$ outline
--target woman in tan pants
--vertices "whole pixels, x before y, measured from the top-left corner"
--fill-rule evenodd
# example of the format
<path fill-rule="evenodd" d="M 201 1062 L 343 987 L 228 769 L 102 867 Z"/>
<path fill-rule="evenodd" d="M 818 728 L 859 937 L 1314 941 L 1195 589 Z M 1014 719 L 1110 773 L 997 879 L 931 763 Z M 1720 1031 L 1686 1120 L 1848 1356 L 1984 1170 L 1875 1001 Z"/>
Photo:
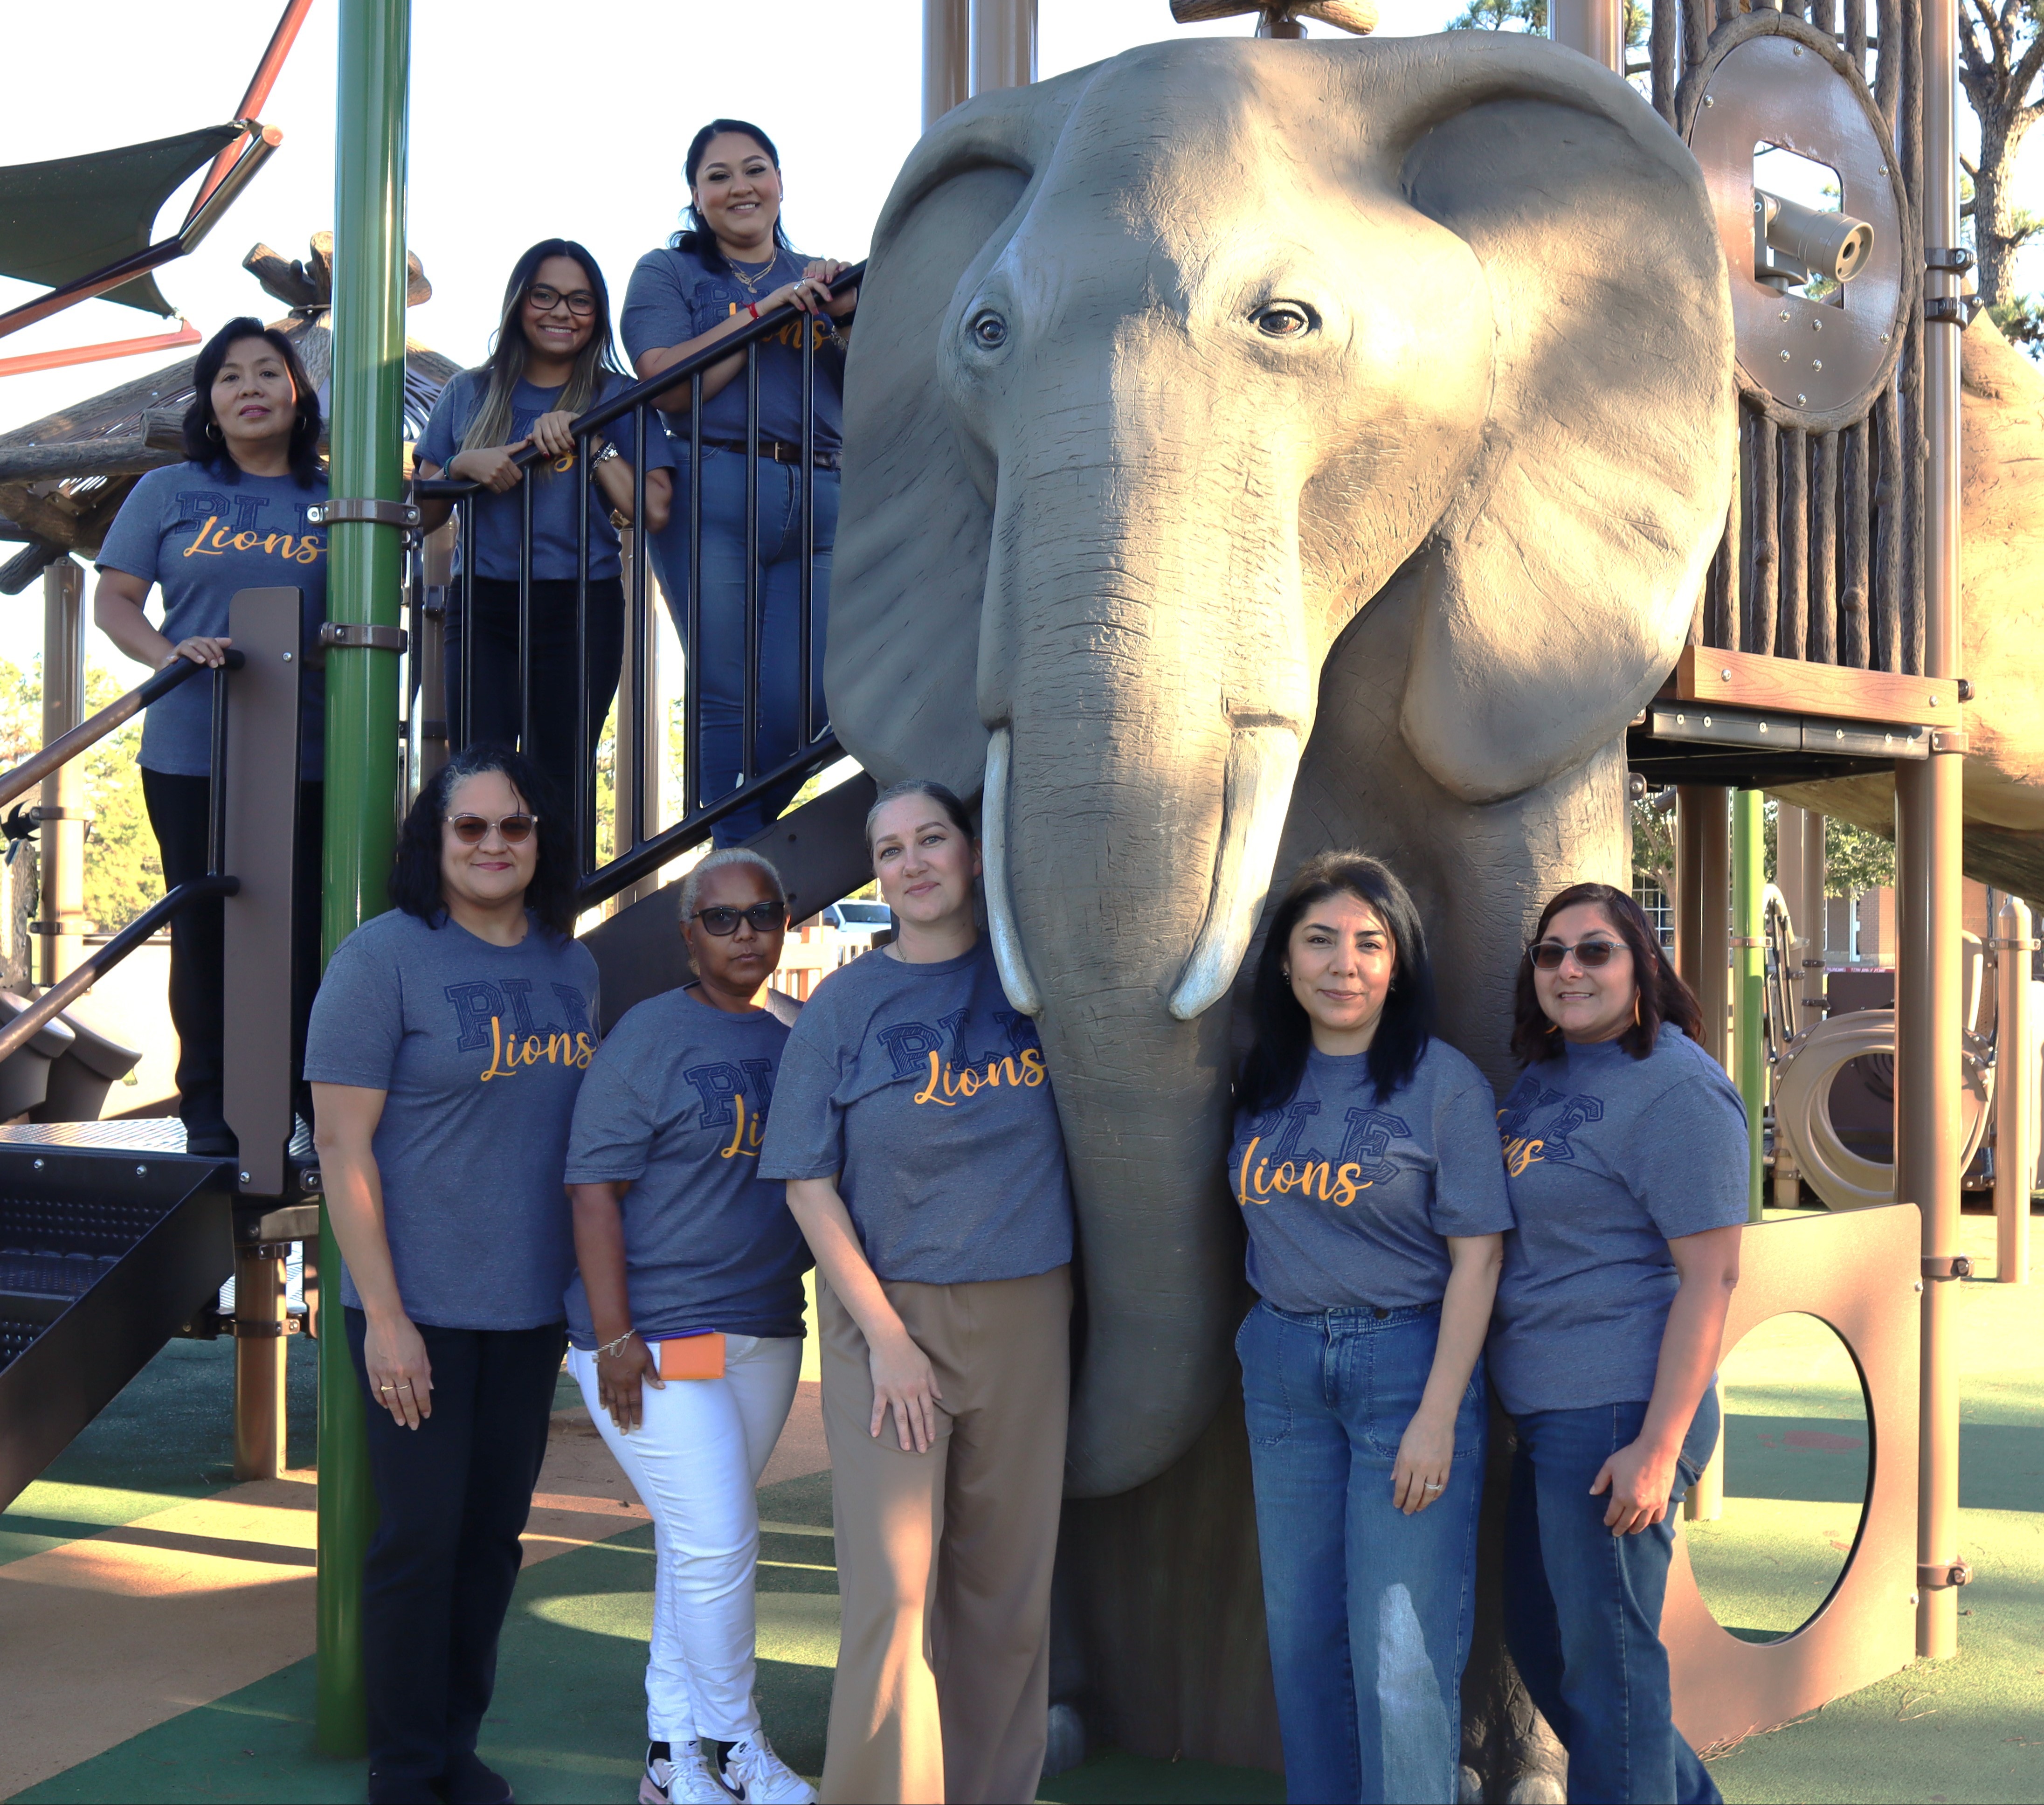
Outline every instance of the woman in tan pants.
<path fill-rule="evenodd" d="M 784 1048 L 759 1171 L 788 1182 L 788 1202 L 816 1258 L 824 1420 L 832 1462 L 843 1624 L 820 1795 L 824 1800 L 962 1805 L 1033 1800 L 1043 1757 L 1048 1709 L 1048 1612 L 1062 1485 L 1068 1389 L 1071 1201 L 1055 1103 L 1033 1025 L 1008 1004 L 972 907 L 980 858 L 963 806 L 942 785 L 916 782 L 884 792 L 867 820 L 874 873 L 897 922 L 897 939 L 833 974 L 805 1008 Z"/>

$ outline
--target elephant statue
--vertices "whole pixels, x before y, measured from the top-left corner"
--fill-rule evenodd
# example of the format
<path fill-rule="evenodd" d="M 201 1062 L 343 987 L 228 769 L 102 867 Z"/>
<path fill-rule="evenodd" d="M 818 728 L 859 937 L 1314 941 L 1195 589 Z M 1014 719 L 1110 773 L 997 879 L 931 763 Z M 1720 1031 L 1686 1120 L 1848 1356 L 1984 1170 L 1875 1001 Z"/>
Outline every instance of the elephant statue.
<path fill-rule="evenodd" d="M 1624 81 L 1544 39 L 1458 32 L 1393 41 L 1192 40 L 1147 46 L 1033 86 L 984 94 L 946 115 L 906 160 L 877 227 L 846 383 L 846 455 L 824 681 L 839 737 L 879 781 L 929 774 L 981 801 L 989 928 L 1010 1001 L 1035 1019 L 1055 1075 L 1077 1201 L 1082 1284 L 1061 1582 L 1097 1687 L 1147 1686 L 1102 1713 L 1124 1746 L 1270 1762 L 1261 1616 L 1231 1338 L 1243 1307 L 1241 1229 L 1225 1181 L 1234 993 L 1273 878 L 1323 847 L 1356 844 L 1389 858 L 1420 898 L 1437 944 L 1447 1036 L 1502 1081 L 1513 972 L 1528 920 L 1554 887 L 1627 869 L 1622 735 L 1684 643 L 1733 481 L 1732 327 L 1723 252 L 1699 171 L 1679 140 Z"/>

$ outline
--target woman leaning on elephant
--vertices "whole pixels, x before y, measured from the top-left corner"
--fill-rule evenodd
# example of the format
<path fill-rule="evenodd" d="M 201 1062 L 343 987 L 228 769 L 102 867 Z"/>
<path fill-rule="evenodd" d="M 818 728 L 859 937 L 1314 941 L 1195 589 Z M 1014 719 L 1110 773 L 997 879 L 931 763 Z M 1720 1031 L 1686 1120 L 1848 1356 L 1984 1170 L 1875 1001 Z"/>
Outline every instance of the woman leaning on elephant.
<path fill-rule="evenodd" d="M 1458 1797 L 1460 1680 L 1470 1650 L 1487 1412 L 1481 1354 L 1511 1212 L 1492 1139 L 1494 1096 L 1476 1067 L 1434 1035 L 1434 989 L 1424 931 L 1409 893 L 1381 862 L 1354 852 L 1328 852 L 1301 866 L 1272 918 L 1254 981 L 1254 1039 L 1239 1077 L 1230 1169 L 1248 1229 L 1248 1279 L 1260 1298 L 1239 1331 L 1270 1643 L 1290 1799 L 1443 1803 Z"/>
<path fill-rule="evenodd" d="M 897 924 L 897 939 L 834 973 L 807 1004 L 786 1046 L 759 1173 L 781 1180 L 818 1265 L 823 1411 L 832 1463 L 843 1625 L 820 1795 L 830 1801 L 1009 1801 L 1035 1798 L 1045 1749 L 1048 1705 L 1048 1610 L 1062 1483 L 1069 1373 L 1072 1204 L 1055 1104 L 1033 1024 L 1009 1005 L 974 912 L 980 854 L 963 805 L 941 785 L 912 781 L 883 792 L 866 820 L 874 873 Z"/>
<path fill-rule="evenodd" d="M 1513 1049 L 1527 1069 L 1498 1115 L 1514 1215 L 1489 1350 L 1493 1381 L 1518 1431 L 1507 1523 L 1504 1604 L 1508 1639 L 1530 1693 L 1568 1750 L 1571 1800 L 1713 1802 L 1720 1793 L 1672 1721 L 1668 1661 L 1658 1628 L 1674 1534 L 1669 1515 L 1711 1457 L 1720 1427 L 1712 1384 L 1747 1212 L 1749 1131 L 1742 1103 L 1723 1070 L 1697 1044 L 1700 1012 L 1631 897 L 1608 884 L 1581 883 L 1546 904 L 1518 975 Z"/>

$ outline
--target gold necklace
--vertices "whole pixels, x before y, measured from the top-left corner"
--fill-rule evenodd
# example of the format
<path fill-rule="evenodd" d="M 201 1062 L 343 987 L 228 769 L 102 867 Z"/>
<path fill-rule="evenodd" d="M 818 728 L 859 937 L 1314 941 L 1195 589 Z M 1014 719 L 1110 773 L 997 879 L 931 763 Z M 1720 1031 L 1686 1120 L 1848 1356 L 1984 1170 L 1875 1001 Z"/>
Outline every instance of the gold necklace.
<path fill-rule="evenodd" d="M 766 266 L 757 276 L 749 277 L 744 274 L 737 259 L 727 255 L 726 261 L 736 278 L 750 294 L 758 295 L 760 284 L 773 275 L 778 261 L 778 252 L 777 248 L 770 256 Z"/>

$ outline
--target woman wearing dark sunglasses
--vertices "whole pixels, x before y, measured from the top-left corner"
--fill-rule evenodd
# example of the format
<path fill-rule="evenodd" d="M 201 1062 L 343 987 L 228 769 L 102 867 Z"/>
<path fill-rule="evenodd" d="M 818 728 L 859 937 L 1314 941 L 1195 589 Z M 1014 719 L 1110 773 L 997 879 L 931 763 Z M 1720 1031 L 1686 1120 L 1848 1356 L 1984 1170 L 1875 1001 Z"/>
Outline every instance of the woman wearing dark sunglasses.
<path fill-rule="evenodd" d="M 1671 1720 L 1667 1657 L 1658 1626 L 1674 1535 L 1669 1515 L 1710 1458 L 1720 1427 L 1712 1386 L 1747 1214 L 1748 1127 L 1742 1101 L 1723 1070 L 1700 1047 L 1700 1012 L 1631 897 L 1607 884 L 1566 889 L 1545 906 L 1518 978 L 1513 1050 L 1527 1069 L 1498 1115 L 1516 1231 L 1508 1237 L 1489 1354 L 1493 1384 L 1518 1430 L 1507 1526 L 1506 1623 L 1510 1646 L 1532 1696 L 1567 1749 L 1571 1799 L 1716 1802 L 1720 1792 Z"/>
<path fill-rule="evenodd" d="M 520 1541 L 542 1459 L 565 1337 L 562 1298 L 573 1265 L 569 1218 L 559 1189 L 575 1096 L 597 1043 L 597 970 L 574 935 L 576 866 L 566 818 L 541 771 L 522 755 L 483 747 L 460 752 L 426 784 L 405 821 L 390 883 L 393 910 L 363 924 L 333 954 L 313 1012 L 306 1055 L 327 1206 L 344 1259 L 342 1325 L 368 1402 L 368 1454 L 380 1520 L 367 1557 L 363 1600 L 371 1801 L 498 1801 L 509 1789 L 475 1754 L 477 1734 L 492 1694 L 497 1640 L 520 1565 Z"/>
<path fill-rule="evenodd" d="M 1313 858 L 1298 871 L 1273 916 L 1255 975 L 1251 1011 L 1256 1037 L 1242 1069 L 1229 1168 L 1248 1231 L 1248 1281 L 1260 1298 L 1238 1332 L 1273 1669 L 1290 1799 L 1435 1803 L 1457 1795 L 1460 1680 L 1473 1634 L 1476 1530 L 1483 1490 L 1487 1410 L 1481 1356 L 1510 1211 L 1491 1139 L 1494 1096 L 1473 1064 L 1433 1034 L 1434 986 L 1424 930 L 1409 893 L 1382 863 L 1354 852 Z"/>
<path fill-rule="evenodd" d="M 473 562 L 475 621 L 462 619 L 458 585 L 446 628 L 448 709 L 455 743 L 517 743 L 521 731 L 521 675 L 517 661 L 523 482 L 532 477 L 531 632 L 523 681 L 530 684 L 532 756 L 565 797 L 572 797 L 599 740 L 621 669 L 624 607 L 620 542 L 613 514 L 629 523 L 633 511 L 633 424 L 628 414 L 590 440 L 594 484 L 578 467 L 573 421 L 629 385 L 614 351 L 607 287 L 594 257 L 574 241 L 551 238 L 531 247 L 513 267 L 489 363 L 456 376 L 442 392 L 414 453 L 418 474 L 470 479 L 482 485 L 474 504 L 475 543 L 459 553 Z M 581 509 L 586 507 L 590 560 L 587 619 L 588 739 L 576 747 L 576 616 Z M 657 532 L 667 521 L 673 456 L 657 428 L 647 436 L 646 525 Z M 421 505 L 426 531 L 445 521 L 454 504 L 430 500 Z M 530 446 L 545 455 L 523 469 L 516 455 Z M 464 686 L 473 699 L 475 720 L 463 719 Z M 463 682 L 463 648 L 474 667 Z"/>
<path fill-rule="evenodd" d="M 622 1017 L 593 1062 L 578 1100 L 566 1171 L 579 1270 L 568 1289 L 569 1364 L 601 1434 L 653 1517 L 656 1540 L 655 1602 L 647 1680 L 648 1745 L 639 1795 L 643 1805 L 704 1801 L 812 1801 L 814 1792 L 778 1758 L 761 1726 L 755 1686 L 754 1576 L 759 1534 L 755 1491 L 788 1415 L 799 1376 L 804 1328 L 801 1276 L 811 1262 L 779 1186 L 759 1179 L 757 1159 L 783 1047 L 800 1005 L 767 987 L 781 955 L 789 911 L 774 866 L 749 850 L 710 854 L 682 881 L 679 910 L 695 980 L 637 1005 Z"/>

